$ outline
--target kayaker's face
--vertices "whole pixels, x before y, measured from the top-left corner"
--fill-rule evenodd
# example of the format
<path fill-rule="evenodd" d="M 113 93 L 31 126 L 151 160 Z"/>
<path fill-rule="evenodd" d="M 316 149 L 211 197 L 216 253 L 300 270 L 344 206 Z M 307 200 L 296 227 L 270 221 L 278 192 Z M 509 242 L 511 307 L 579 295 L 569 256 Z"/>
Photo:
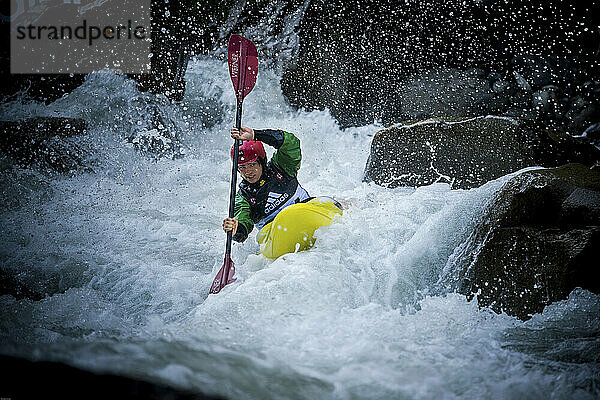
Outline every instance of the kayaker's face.
<path fill-rule="evenodd" d="M 260 178 L 262 174 L 262 165 L 257 161 L 255 161 L 239 166 L 238 169 L 242 176 L 244 180 L 248 181 L 250 184 L 257 182 Z"/>

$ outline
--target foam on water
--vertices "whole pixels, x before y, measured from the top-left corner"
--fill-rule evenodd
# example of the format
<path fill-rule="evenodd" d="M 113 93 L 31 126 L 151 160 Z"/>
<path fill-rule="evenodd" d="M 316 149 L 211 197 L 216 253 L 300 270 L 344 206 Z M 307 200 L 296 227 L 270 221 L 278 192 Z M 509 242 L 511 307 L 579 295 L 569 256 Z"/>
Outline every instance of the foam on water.
<path fill-rule="evenodd" d="M 94 172 L 67 177 L 3 168 L 3 199 L 19 194 L 19 200 L 2 204 L 2 267 L 29 286 L 48 293 L 42 300 L 16 299 L 10 295 L 0 296 L 0 352 L 34 359 L 57 360 L 98 371 L 110 371 L 239 399 L 470 398 L 590 399 L 599 396 L 600 299 L 595 295 L 579 290 L 526 323 L 479 308 L 437 281 L 448 273 L 447 260 L 478 223 L 487 204 L 507 177 L 472 190 L 451 190 L 444 183 L 418 188 L 388 189 L 361 182 L 372 135 L 381 128 L 378 124 L 341 130 L 327 111 L 294 111 L 285 102 L 275 74 L 262 70 L 256 87 L 244 102 L 244 126 L 291 130 L 301 139 L 304 157 L 299 179 L 312 195 L 334 195 L 349 205 L 338 223 L 319 229 L 317 245 L 310 251 L 286 255 L 272 262 L 256 254 L 255 232 L 246 242 L 232 247 L 238 280 L 213 297 L 207 295 L 212 278 L 222 263 L 225 240 L 220 224 L 227 211 L 230 169 L 228 128 L 234 122 L 234 98 L 225 63 L 209 58 L 197 58 L 187 71 L 188 93 L 181 111 L 158 98 L 139 93 L 131 82 L 120 76 L 91 75 L 82 87 L 49 106 L 14 103 L 2 106 L 2 114 L 15 116 L 52 115 L 86 118 L 92 129 L 79 143 L 93 152 Z M 176 160 L 155 160 L 138 153 L 124 138 L 131 133 L 131 125 L 144 118 L 148 101 L 156 103 L 181 129 L 187 156 Z"/>

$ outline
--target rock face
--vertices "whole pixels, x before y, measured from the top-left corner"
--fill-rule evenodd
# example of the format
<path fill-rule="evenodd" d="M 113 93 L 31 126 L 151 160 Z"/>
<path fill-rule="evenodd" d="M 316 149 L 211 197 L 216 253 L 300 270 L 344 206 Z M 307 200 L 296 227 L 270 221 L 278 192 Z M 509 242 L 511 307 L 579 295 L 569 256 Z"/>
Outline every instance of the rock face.
<path fill-rule="evenodd" d="M 122 376 L 94 373 L 64 364 L 56 362 L 34 362 L 9 356 L 1 355 L 0 360 L 5 367 L 2 391 L 3 397 L 15 399 L 57 398 L 68 399 L 77 399 L 81 398 L 96 399 L 125 398 L 135 400 L 215 400 L 224 398 L 201 393 L 185 391 L 161 384 L 145 380 Z"/>
<path fill-rule="evenodd" d="M 455 266 L 459 273 L 459 291 L 472 298 L 476 294 L 480 305 L 527 320 L 532 314 L 541 312 L 546 305 L 566 298 L 576 286 L 600 294 L 597 251 L 600 247 L 600 172 L 579 164 L 570 164 L 559 168 L 524 172 L 507 182 L 491 205 L 487 217 L 455 255 Z"/>
<path fill-rule="evenodd" d="M 73 172 L 81 169 L 89 170 L 84 161 L 89 154 L 69 138 L 85 133 L 87 128 L 87 122 L 80 119 L 52 117 L 37 117 L 19 121 L 0 121 L 0 151 L 12 158 L 16 164 L 26 167 L 34 165 L 46 167 L 61 173 Z"/>
<path fill-rule="evenodd" d="M 255 41 L 262 65 L 283 72 L 282 91 L 292 105 L 308 109 L 328 109 L 343 127 L 368 125 L 376 119 L 387 125 L 406 120 L 488 114 L 524 117 L 540 117 L 560 124 L 573 134 L 581 134 L 591 125 L 600 121 L 600 89 L 598 56 L 600 36 L 594 17 L 600 13 L 600 3 L 581 0 L 536 2 L 521 0 L 492 1 L 434 0 L 400 2 L 388 0 L 225 0 L 220 2 L 191 0 L 174 1 L 152 0 L 152 53 L 150 74 L 132 75 L 141 90 L 165 94 L 170 100 L 181 101 L 185 90 L 184 74 L 191 56 L 199 54 L 225 55 L 229 34 L 240 33 Z M 0 75 L 6 83 L 0 89 L 0 96 L 7 98 L 24 96 L 49 103 L 83 83 L 84 75 L 9 75 L 9 45 L 0 49 Z M 119 0 L 108 0 L 91 7 L 68 1 L 51 5 L 65 10 L 84 9 L 86 14 L 106 15 L 106 7 Z M 8 18 L 0 22 L 8 33 Z"/>
<path fill-rule="evenodd" d="M 140 90 L 165 94 L 170 100 L 182 100 L 185 87 L 184 74 L 191 55 L 206 52 L 211 49 L 219 36 L 219 29 L 229 16 L 229 10 L 234 8 L 237 0 L 230 0 L 218 2 L 203 2 L 195 0 L 169 1 L 151 0 L 152 59 L 150 73 L 130 75 L 139 83 Z M 9 46 L 3 46 L 0 55 L 1 62 L 0 75 L 7 84 L 0 87 L 0 95 L 10 97 L 22 94 L 26 97 L 49 103 L 70 92 L 83 83 L 85 74 L 36 75 L 32 74 L 10 75 Z M 59 9 L 64 14 L 80 13 L 82 19 L 104 21 L 111 8 L 119 0 L 100 1 L 92 7 L 74 2 L 59 2 L 51 5 L 53 10 Z M 34 7 L 36 3 L 31 3 L 27 12 L 44 14 L 43 7 Z M 9 28 L 8 17 L 0 22 L 8 34 Z"/>
<path fill-rule="evenodd" d="M 250 2 L 243 0 L 204 1 L 192 0 L 171 1 L 151 0 L 152 59 L 150 73 L 129 75 L 139 83 L 139 90 L 165 94 L 170 100 L 181 101 L 185 90 L 184 77 L 190 57 L 194 55 L 213 53 L 217 48 L 225 52 L 229 36 L 233 33 L 243 33 L 256 42 L 260 51 L 268 51 L 268 55 L 261 55 L 261 62 L 273 67 L 273 59 L 289 59 L 297 54 L 298 42 L 294 30 L 302 17 L 306 2 L 302 0 L 283 1 L 279 0 L 261 0 Z M 70 92 L 83 83 L 85 74 L 59 75 L 10 75 L 9 45 L 0 48 L 0 75 L 6 83 L 0 89 L 0 96 L 11 97 L 20 95 L 49 103 Z M 82 6 L 76 2 L 60 2 L 52 5 L 53 9 L 60 8 L 65 13 L 82 12 L 82 18 L 93 19 L 95 15 L 107 15 L 107 9 L 118 0 L 101 1 L 93 7 Z M 0 22 L 8 34 L 9 24 L 7 19 Z"/>
<path fill-rule="evenodd" d="M 216 2 L 202 2 L 195 0 L 173 1 L 163 1 L 151 0 L 152 55 L 151 62 L 151 72 L 147 74 L 131 75 L 139 84 L 139 90 L 165 94 L 171 100 L 179 101 L 183 99 L 185 88 L 184 76 L 191 56 L 211 49 L 218 35 L 218 27 L 225 22 L 229 9 L 233 7 L 235 2 L 231 0 Z"/>
<path fill-rule="evenodd" d="M 567 3 L 555 1 L 531 3 L 523 0 L 491 1 L 416 1 L 319 0 L 310 2 L 298 30 L 300 47 L 297 62 L 291 63 L 282 79 L 282 91 L 292 104 L 309 109 L 329 109 L 342 126 L 364 125 L 379 120 L 388 125 L 405 120 L 396 118 L 412 111 L 410 104 L 418 100 L 406 96 L 402 88 L 416 79 L 427 83 L 426 75 L 435 70 L 483 70 L 490 86 L 496 86 L 493 96 L 495 104 L 489 104 L 494 114 L 508 112 L 516 104 L 518 109 L 536 110 L 532 103 L 533 93 L 550 84 L 566 89 L 561 99 L 566 101 L 587 90 L 581 87 L 598 75 L 597 53 L 600 33 L 595 28 L 592 15 L 598 15 L 600 5 L 578 0 Z M 469 90 L 458 90 L 454 97 L 457 103 L 469 103 Z M 587 109 L 585 116 L 578 116 L 599 120 L 598 110 Z M 414 117 L 420 119 L 439 116 L 433 113 Z M 452 73 L 441 80 L 455 83 Z M 563 113 L 569 109 L 569 104 L 561 104 Z M 426 114 L 430 109 L 424 106 L 419 111 Z M 437 91 L 427 95 L 435 99 Z M 474 114 L 450 114 L 456 116 Z"/>
<path fill-rule="evenodd" d="M 529 166 L 553 167 L 570 162 L 579 162 L 590 165 L 600 159 L 600 151 L 587 143 L 550 129 L 537 132 L 537 128 L 510 118 L 493 116 L 456 120 L 442 119 L 428 120 L 410 124 L 393 126 L 378 132 L 373 139 L 370 153 L 365 172 L 365 179 L 387 187 L 428 185 L 437 182 L 448 182 L 455 188 L 466 189 L 476 187 L 507 174 Z"/>
<path fill-rule="evenodd" d="M 399 90 L 397 98 L 400 113 L 392 118 L 402 121 L 420 120 L 431 118 L 442 118 L 450 116 L 485 115 L 497 113 L 504 105 L 504 96 L 499 95 L 494 92 L 491 83 L 484 75 L 482 70 L 474 69 L 467 71 L 461 71 L 457 69 L 442 69 L 417 75 L 408 80 Z"/>

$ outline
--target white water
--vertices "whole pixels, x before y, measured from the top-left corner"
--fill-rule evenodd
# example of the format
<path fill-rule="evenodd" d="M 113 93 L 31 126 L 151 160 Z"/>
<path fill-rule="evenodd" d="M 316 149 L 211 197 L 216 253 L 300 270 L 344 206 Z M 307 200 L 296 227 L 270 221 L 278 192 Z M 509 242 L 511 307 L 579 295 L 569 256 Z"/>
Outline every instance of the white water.
<path fill-rule="evenodd" d="M 186 111 L 162 105 L 184 132 L 185 158 L 155 161 L 137 152 L 123 139 L 145 111 L 132 109 L 144 96 L 124 77 L 93 75 L 77 91 L 47 107 L 36 104 L 8 104 L 1 111 L 6 116 L 54 115 L 86 118 L 92 130 L 78 142 L 93 151 L 95 172 L 66 177 L 3 168 L 0 260 L 5 271 L 19 271 L 19 278 L 31 286 L 52 287 L 54 293 L 39 301 L 0 296 L 0 352 L 38 360 L 57 360 L 96 371 L 118 373 L 237 399 L 591 399 L 599 397 L 600 298 L 585 291 L 574 291 L 568 300 L 556 303 L 527 323 L 480 308 L 460 295 L 444 291 L 440 276 L 448 276 L 447 259 L 477 223 L 487 203 L 507 178 L 468 191 L 454 190 L 443 183 L 415 189 L 387 189 L 361 182 L 371 137 L 381 127 L 374 125 L 341 131 L 328 112 L 296 112 L 284 103 L 276 75 L 262 70 L 256 87 L 244 103 L 244 126 L 291 130 L 301 139 L 304 157 L 299 179 L 312 195 L 334 195 L 350 205 L 340 222 L 320 230 L 316 248 L 270 261 L 256 254 L 255 232 L 246 243 L 233 245 L 238 280 L 216 295 L 207 296 L 210 283 L 222 263 L 225 240 L 220 224 L 227 211 L 230 167 L 228 129 L 234 119 L 234 98 L 224 62 L 201 57 L 189 67 Z"/>

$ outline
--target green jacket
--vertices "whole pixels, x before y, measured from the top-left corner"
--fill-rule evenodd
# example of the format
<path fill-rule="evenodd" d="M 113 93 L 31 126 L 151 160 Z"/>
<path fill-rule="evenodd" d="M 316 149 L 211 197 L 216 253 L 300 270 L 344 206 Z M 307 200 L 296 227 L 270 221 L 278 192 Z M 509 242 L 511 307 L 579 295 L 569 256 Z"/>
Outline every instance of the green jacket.
<path fill-rule="evenodd" d="M 255 130 L 255 139 L 272 146 L 277 149 L 269 163 L 263 163 L 263 172 L 258 182 L 251 184 L 244 180 L 240 183 L 235 203 L 234 215 L 238 220 L 238 228 L 233 240 L 244 241 L 256 224 L 259 229 L 272 220 L 281 210 L 289 205 L 309 198 L 308 194 L 297 181 L 297 173 L 300 167 L 302 157 L 299 139 L 291 133 L 278 130 Z"/>

